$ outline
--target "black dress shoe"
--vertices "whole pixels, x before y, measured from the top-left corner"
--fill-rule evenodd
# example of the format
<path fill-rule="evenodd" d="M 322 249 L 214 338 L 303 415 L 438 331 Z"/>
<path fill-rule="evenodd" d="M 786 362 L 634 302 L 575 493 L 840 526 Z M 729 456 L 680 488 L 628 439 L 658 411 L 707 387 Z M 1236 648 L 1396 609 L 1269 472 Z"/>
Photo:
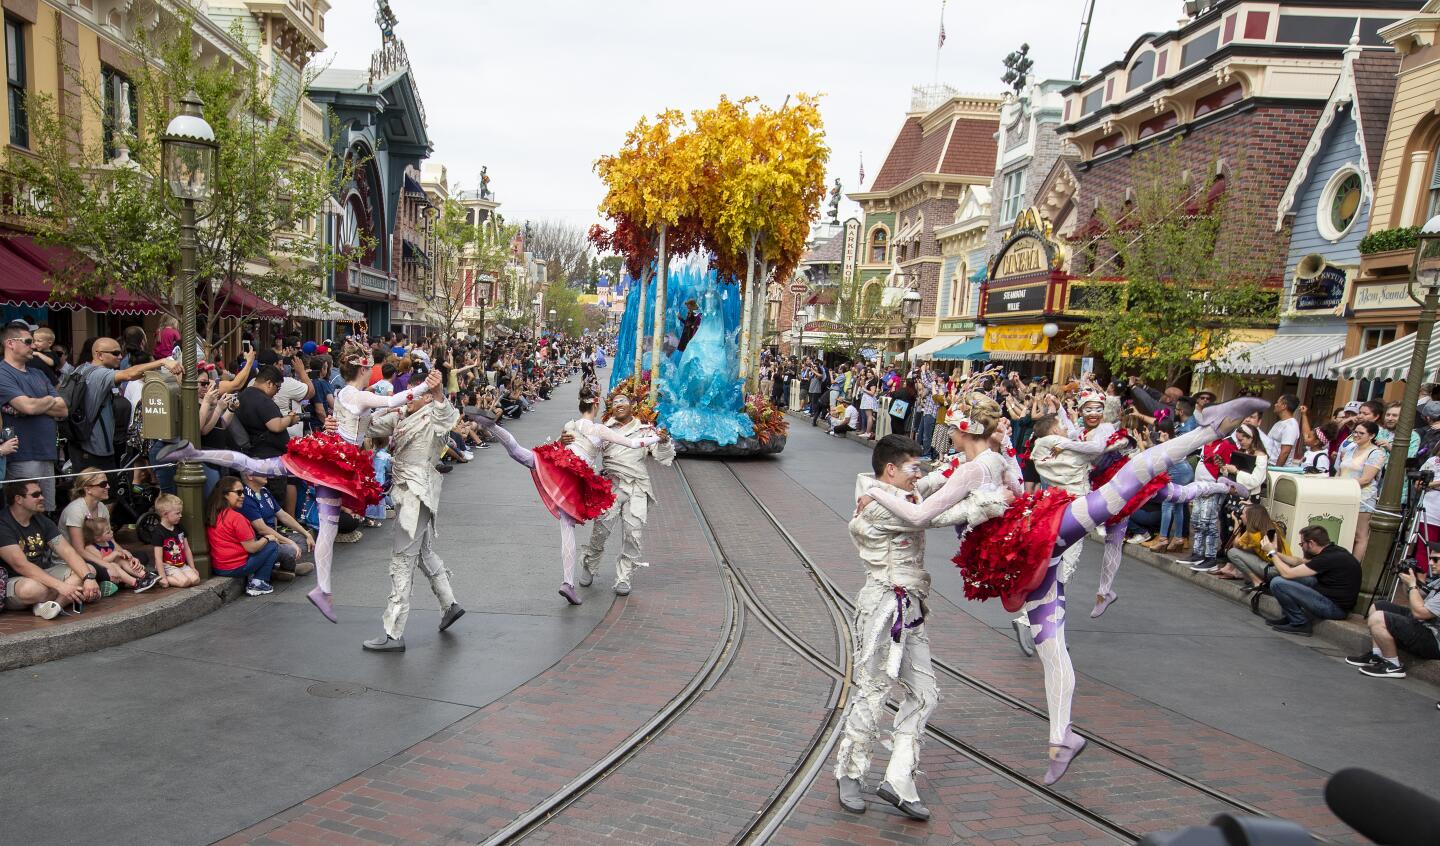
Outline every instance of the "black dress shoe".
<path fill-rule="evenodd" d="M 1280 617 L 1272 618 L 1267 617 L 1263 618 L 1266 625 L 1273 627 L 1275 626 L 1288 624 L 1288 618 L 1283 616 Z"/>
<path fill-rule="evenodd" d="M 901 800 L 888 783 L 882 783 L 877 790 L 877 794 L 883 799 L 893 805 L 909 818 L 919 821 L 928 821 L 930 814 L 929 810 L 922 803 Z"/>

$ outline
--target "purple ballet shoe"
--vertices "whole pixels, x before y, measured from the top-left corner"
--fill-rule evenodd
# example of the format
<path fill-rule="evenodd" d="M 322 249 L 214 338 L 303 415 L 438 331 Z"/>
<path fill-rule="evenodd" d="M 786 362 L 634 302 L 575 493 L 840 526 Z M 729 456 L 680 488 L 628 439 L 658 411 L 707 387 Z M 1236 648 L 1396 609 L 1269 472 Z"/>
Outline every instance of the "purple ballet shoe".
<path fill-rule="evenodd" d="M 1048 769 L 1041 782 L 1047 786 L 1053 784 L 1063 777 L 1072 761 L 1077 757 L 1087 744 L 1083 738 L 1075 734 L 1072 729 L 1067 727 L 1064 743 L 1058 744 L 1051 744 L 1051 748 L 1059 751 L 1055 757 L 1049 759 Z"/>
<path fill-rule="evenodd" d="M 582 600 L 577 594 L 573 585 L 564 582 L 558 591 L 559 595 L 565 598 L 569 604 L 578 606 L 582 604 Z"/>
<path fill-rule="evenodd" d="M 1090 615 L 1091 618 L 1097 618 L 1104 614 L 1108 607 L 1118 600 L 1118 595 L 1112 591 L 1098 598 L 1093 610 Z"/>
<path fill-rule="evenodd" d="M 312 604 L 332 623 L 338 623 L 338 620 L 333 609 L 333 598 L 331 594 L 323 592 L 318 586 L 307 593 L 307 597 Z"/>

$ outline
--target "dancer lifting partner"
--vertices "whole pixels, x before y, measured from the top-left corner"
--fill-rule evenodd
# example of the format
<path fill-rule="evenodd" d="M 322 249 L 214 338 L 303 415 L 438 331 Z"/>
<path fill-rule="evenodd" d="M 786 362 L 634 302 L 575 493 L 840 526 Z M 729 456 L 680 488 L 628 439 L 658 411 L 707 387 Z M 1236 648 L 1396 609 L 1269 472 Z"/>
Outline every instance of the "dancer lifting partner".
<path fill-rule="evenodd" d="M 983 599 L 999 596 L 1008 611 L 1023 610 L 1028 617 L 1043 667 L 1049 719 L 1049 765 L 1042 782 L 1048 785 L 1058 780 L 1086 744 L 1072 729 L 1070 719 L 1075 677 L 1065 641 L 1065 596 L 1059 568 L 1065 551 L 1095 528 L 1123 513 L 1150 483 L 1191 452 L 1236 430 L 1248 413 L 1268 406 L 1262 399 L 1242 398 L 1208 408 L 1197 414 L 1198 428 L 1135 455 L 1098 489 L 1079 497 L 1055 487 L 1019 497 L 1002 515 L 967 527 L 955 560 L 964 574 L 966 598 Z M 992 462 L 972 460 L 961 465 L 938 492 L 916 504 L 876 484 L 865 494 L 911 525 L 924 526 L 955 504 L 974 497 L 977 502 L 991 501 L 1003 483 Z M 999 422 L 1001 410 L 991 399 L 976 396 L 970 403 L 971 430 L 961 438 L 987 442 L 989 431 Z M 1163 494 L 1182 499 L 1186 494 L 1178 489 Z"/>
<path fill-rule="evenodd" d="M 675 448 L 667 432 L 659 429 L 660 442 L 644 450 L 630 449 L 608 441 L 602 445 L 604 477 L 611 481 L 616 496 L 614 505 L 595 521 L 582 560 L 583 568 L 579 575 L 580 587 L 589 587 L 597 573 L 607 540 L 618 522 L 620 527 L 622 543 L 616 566 L 614 592 L 623 597 L 631 592 L 634 567 L 646 565 L 638 560 L 641 553 L 641 536 L 648 518 L 648 506 L 655 499 L 646 464 L 646 454 L 668 467 L 675 457 Z M 623 437 L 636 437 L 653 428 L 634 416 L 632 399 L 618 392 L 609 405 L 606 425 Z"/>
<path fill-rule="evenodd" d="M 384 494 L 375 479 L 372 454 L 361 447 L 370 430 L 372 416 L 378 410 L 391 409 L 405 404 L 440 385 L 440 371 L 432 371 L 420 386 L 387 397 L 366 390 L 372 365 L 356 355 L 341 364 L 341 374 L 346 384 L 336 396 L 334 415 L 336 432 L 317 433 L 287 442 L 286 455 L 259 460 L 235 451 L 198 449 L 185 439 L 169 444 L 156 453 L 156 464 L 171 461 L 200 461 L 269 477 L 292 475 L 315 485 L 320 524 L 315 546 L 316 586 L 306 596 L 327 619 L 336 623 L 331 586 L 333 550 L 342 504 L 354 513 L 363 513 L 367 506 L 379 502 Z"/>
<path fill-rule="evenodd" d="M 461 415 L 452 404 L 438 394 L 426 393 L 405 407 L 403 413 L 377 418 L 372 426 L 372 435 L 389 436 L 392 459 L 390 497 L 396 508 L 394 540 L 390 566 L 391 592 L 382 619 L 384 630 L 378 637 L 363 642 L 362 647 L 372 652 L 405 651 L 404 632 L 410 607 L 413 574 L 417 565 L 424 571 L 441 609 L 439 631 L 445 631 L 466 612 L 455 599 L 446 567 L 433 548 L 443 477 L 436 468 L 449 442 L 450 433 Z"/>
<path fill-rule="evenodd" d="M 646 448 L 661 441 L 661 435 L 651 434 L 636 438 L 626 437 L 595 421 L 600 401 L 594 394 L 582 390 L 579 400 L 580 418 L 567 422 L 563 430 L 573 436 L 567 446 L 558 441 L 541 444 L 532 450 L 522 446 L 486 412 L 471 415 L 472 419 L 500 441 L 512 459 L 531 470 L 532 478 L 546 508 L 560 521 L 563 581 L 558 593 L 574 606 L 583 602 L 576 592 L 574 574 L 577 556 L 575 527 L 603 515 L 614 505 L 616 497 L 610 481 L 598 473 L 603 467 L 603 445 L 609 444 L 632 449 Z"/>
<path fill-rule="evenodd" d="M 1016 472 L 1010 492 L 996 488 L 986 497 L 973 497 L 936 514 L 919 526 L 902 520 L 868 496 L 861 496 L 856 515 L 848 525 L 852 541 L 866 568 L 866 581 L 856 598 L 855 620 L 854 691 L 846 709 L 836 765 L 840 804 L 847 810 L 861 814 L 867 808 L 862 789 L 890 689 L 899 682 L 901 698 L 894 722 L 891 757 L 876 793 L 913 819 L 927 820 L 930 813 L 920 800 L 914 777 L 918 764 L 919 745 L 929 716 L 939 701 L 924 621 L 931 578 L 924 566 L 925 528 L 975 522 L 1003 513 L 1020 486 Z M 909 438 L 893 434 L 879 440 L 871 456 L 874 475 L 860 474 L 856 493 L 883 491 L 900 498 L 923 496 L 944 486 L 948 470 L 923 475 L 919 460 L 925 448 Z M 1004 458 L 980 438 L 958 443 L 967 461 L 985 462 L 996 478 L 1011 478 Z"/>

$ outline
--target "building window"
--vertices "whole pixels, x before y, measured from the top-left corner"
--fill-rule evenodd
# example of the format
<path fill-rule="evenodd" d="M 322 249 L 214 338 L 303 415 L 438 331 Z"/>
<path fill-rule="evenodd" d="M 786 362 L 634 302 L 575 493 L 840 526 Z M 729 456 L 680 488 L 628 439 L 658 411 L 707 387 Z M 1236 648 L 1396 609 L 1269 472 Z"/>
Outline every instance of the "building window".
<path fill-rule="evenodd" d="M 1133 91 L 1149 83 L 1155 76 L 1156 53 L 1152 51 L 1145 51 L 1136 61 L 1129 70 L 1127 78 L 1127 90 Z"/>
<path fill-rule="evenodd" d="M 1368 352 L 1396 340 L 1396 330 L 1394 326 L 1365 328 L 1362 335 L 1360 353 Z M 1384 391 L 1386 384 L 1384 380 L 1361 379 L 1357 382 L 1355 400 L 1363 401 L 1383 398 Z"/>
<path fill-rule="evenodd" d="M 1001 224 L 1008 224 L 1014 221 L 1022 209 L 1024 201 L 1026 172 L 1022 169 L 1006 174 L 1003 178 L 1001 217 Z"/>
<path fill-rule="evenodd" d="M 870 242 L 870 264 L 885 264 L 888 259 L 888 231 L 882 227 L 877 227 L 871 231 Z"/>
<path fill-rule="evenodd" d="M 108 66 L 102 66 L 102 85 L 104 101 L 103 132 L 104 155 L 107 161 L 118 156 L 124 143 L 124 136 L 132 131 L 138 123 L 138 105 L 134 96 L 133 86 L 129 78 L 119 71 Z"/>
<path fill-rule="evenodd" d="M 1430 183 L 1427 213 L 1425 217 L 1427 221 L 1440 212 L 1440 145 L 1432 151 L 1432 178 Z"/>
<path fill-rule="evenodd" d="M 1333 175 L 1325 189 L 1317 210 L 1317 224 L 1321 235 L 1331 241 L 1338 241 L 1350 231 L 1359 215 L 1363 197 L 1363 185 L 1360 173 L 1354 167 L 1346 165 Z M 1432 189 L 1432 204 L 1435 193 Z"/>
<path fill-rule="evenodd" d="M 952 281 L 947 316 L 954 317 L 963 315 L 969 298 L 968 285 L 968 273 L 965 263 L 960 263 L 956 268 Z"/>
<path fill-rule="evenodd" d="M 4 18 L 7 77 L 8 111 L 10 126 L 10 144 L 28 148 L 29 143 L 28 120 L 25 102 L 27 84 L 25 42 L 25 24 L 8 16 Z"/>

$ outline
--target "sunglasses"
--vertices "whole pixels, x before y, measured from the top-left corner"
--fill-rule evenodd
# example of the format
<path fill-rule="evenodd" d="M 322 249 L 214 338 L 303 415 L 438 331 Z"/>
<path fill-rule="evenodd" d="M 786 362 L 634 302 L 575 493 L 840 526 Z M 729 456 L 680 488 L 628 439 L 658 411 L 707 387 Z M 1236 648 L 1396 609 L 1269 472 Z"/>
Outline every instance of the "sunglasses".
<path fill-rule="evenodd" d="M 17 341 L 27 346 L 33 346 L 34 342 L 33 338 L 13 338 L 8 340 Z"/>
<path fill-rule="evenodd" d="M 43 499 L 44 495 L 43 491 L 37 491 L 26 494 L 26 497 L 34 499 Z"/>
<path fill-rule="evenodd" d="M 108 480 L 87 485 L 87 487 L 98 487 L 109 488 L 110 484 Z"/>

